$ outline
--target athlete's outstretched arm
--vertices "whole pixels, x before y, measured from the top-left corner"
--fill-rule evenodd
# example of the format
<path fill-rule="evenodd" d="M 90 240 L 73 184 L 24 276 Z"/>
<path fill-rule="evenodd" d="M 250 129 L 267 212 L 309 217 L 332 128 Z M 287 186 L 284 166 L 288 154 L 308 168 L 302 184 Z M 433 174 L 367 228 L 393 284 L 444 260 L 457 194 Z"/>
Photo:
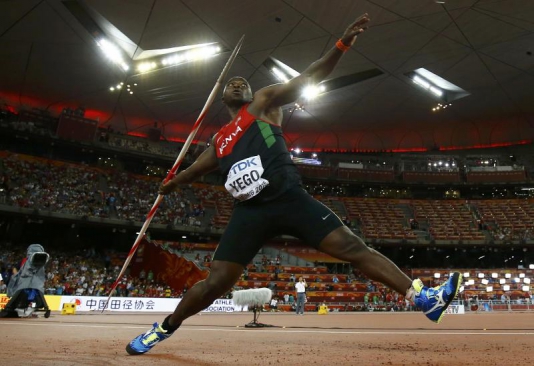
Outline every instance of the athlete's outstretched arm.
<path fill-rule="evenodd" d="M 186 169 L 180 172 L 166 184 L 162 184 L 159 190 L 159 194 L 166 195 L 177 189 L 179 185 L 192 183 L 202 176 L 218 168 L 218 162 L 215 149 L 213 142 L 196 160 L 193 164 Z"/>
<path fill-rule="evenodd" d="M 311 64 L 303 73 L 284 84 L 277 84 L 262 89 L 257 92 L 254 98 L 264 100 L 267 108 L 272 108 L 279 107 L 297 100 L 301 93 L 303 88 L 308 85 L 316 85 L 327 77 L 333 70 L 341 58 L 344 52 L 336 46 L 335 46 L 318 60 Z M 366 28 L 366 24 L 370 21 L 368 14 L 364 14 L 355 20 L 345 31 L 341 39 L 346 51 L 354 43 L 358 35 L 362 33 Z"/>

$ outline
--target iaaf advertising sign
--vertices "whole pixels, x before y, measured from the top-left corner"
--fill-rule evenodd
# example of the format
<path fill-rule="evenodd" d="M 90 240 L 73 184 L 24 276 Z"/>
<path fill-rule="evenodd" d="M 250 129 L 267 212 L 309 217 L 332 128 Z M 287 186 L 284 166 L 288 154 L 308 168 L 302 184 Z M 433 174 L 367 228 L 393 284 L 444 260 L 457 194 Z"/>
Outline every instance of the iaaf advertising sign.
<path fill-rule="evenodd" d="M 143 298 L 121 297 L 112 297 L 106 307 L 107 297 L 74 296 L 62 296 L 58 309 L 52 310 L 61 310 L 65 303 L 76 303 L 76 311 L 100 311 L 105 310 L 127 312 L 173 312 L 182 299 L 168 298 Z M 232 299 L 218 299 L 213 304 L 206 308 L 203 312 L 224 312 L 247 311 L 247 307 L 234 306 Z"/>

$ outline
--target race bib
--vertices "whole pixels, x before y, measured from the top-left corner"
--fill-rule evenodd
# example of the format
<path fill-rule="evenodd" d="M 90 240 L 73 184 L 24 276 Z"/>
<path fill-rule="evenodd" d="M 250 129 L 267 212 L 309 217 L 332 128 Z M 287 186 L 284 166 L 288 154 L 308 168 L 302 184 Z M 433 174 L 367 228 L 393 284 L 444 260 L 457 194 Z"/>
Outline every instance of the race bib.
<path fill-rule="evenodd" d="M 270 182 L 265 179 L 261 178 L 264 171 L 260 156 L 256 156 L 250 157 L 237 162 L 230 168 L 225 185 L 225 187 L 233 197 L 241 201 L 247 200 L 259 194 Z"/>

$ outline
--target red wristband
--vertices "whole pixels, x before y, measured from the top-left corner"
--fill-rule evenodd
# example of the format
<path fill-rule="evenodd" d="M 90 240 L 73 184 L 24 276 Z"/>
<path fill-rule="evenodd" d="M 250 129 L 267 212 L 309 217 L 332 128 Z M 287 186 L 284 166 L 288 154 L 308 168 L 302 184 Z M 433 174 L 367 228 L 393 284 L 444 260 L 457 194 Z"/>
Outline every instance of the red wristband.
<path fill-rule="evenodd" d="M 349 50 L 350 48 L 350 46 L 345 45 L 340 38 L 336 43 L 336 48 L 337 48 L 343 52 L 345 52 Z"/>

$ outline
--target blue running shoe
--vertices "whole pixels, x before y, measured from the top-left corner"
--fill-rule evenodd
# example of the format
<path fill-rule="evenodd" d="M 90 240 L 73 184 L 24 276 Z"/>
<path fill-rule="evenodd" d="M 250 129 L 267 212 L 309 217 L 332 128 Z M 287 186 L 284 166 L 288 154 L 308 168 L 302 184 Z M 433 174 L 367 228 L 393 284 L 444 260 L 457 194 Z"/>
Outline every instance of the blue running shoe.
<path fill-rule="evenodd" d="M 462 275 L 458 272 L 454 272 L 445 283 L 439 286 L 432 288 L 425 287 L 420 279 L 413 280 L 412 286 L 415 291 L 414 301 L 417 307 L 421 308 L 425 315 L 432 321 L 436 323 L 440 322 L 448 306 L 456 296 L 461 285 Z"/>
<path fill-rule="evenodd" d="M 169 333 L 161 327 L 158 323 L 154 323 L 153 328 L 149 330 L 145 333 L 140 335 L 135 338 L 127 345 L 126 350 L 130 355 L 138 355 L 146 353 L 158 343 L 170 337 L 173 333 Z"/>

